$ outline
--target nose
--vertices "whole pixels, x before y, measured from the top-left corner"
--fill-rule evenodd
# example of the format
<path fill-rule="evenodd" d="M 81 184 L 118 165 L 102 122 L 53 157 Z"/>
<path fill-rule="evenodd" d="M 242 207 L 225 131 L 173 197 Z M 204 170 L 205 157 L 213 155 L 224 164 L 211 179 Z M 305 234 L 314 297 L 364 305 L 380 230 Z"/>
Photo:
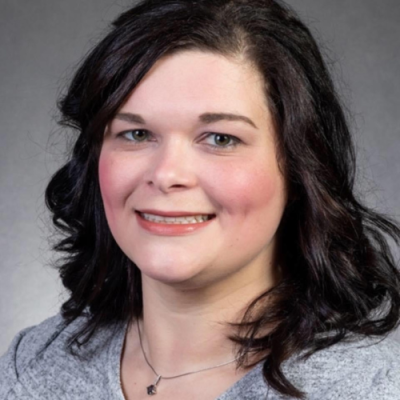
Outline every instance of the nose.
<path fill-rule="evenodd" d="M 193 158 L 189 145 L 179 140 L 172 140 L 160 146 L 154 153 L 146 174 L 146 178 L 147 184 L 164 193 L 168 193 L 174 191 L 178 191 L 196 186 L 197 180 L 194 167 Z"/>

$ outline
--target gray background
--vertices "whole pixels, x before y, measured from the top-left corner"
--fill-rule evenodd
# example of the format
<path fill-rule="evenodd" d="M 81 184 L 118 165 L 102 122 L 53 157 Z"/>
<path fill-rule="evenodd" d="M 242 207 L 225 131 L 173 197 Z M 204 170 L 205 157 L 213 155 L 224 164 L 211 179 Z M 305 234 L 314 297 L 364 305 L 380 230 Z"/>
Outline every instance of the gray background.
<path fill-rule="evenodd" d="M 50 176 L 64 160 L 65 136 L 57 126 L 55 102 L 81 58 L 101 36 L 110 20 L 130 4 L 128 0 L 72 0 L 64 1 L 34 0 L 0 0 L 0 119 L 1 123 L 0 154 L 0 353 L 4 352 L 13 336 L 24 327 L 35 324 L 57 312 L 65 296 L 55 271 L 49 266 L 52 258 L 48 242 L 51 237 L 51 223 L 43 203 L 43 193 Z M 363 190 L 368 204 L 399 219 L 400 169 L 400 55 L 400 1 L 394 0 L 291 0 L 291 4 L 297 9 L 324 46 L 340 91 L 347 106 L 353 114 L 352 127 L 356 139 L 359 162 L 358 188 Z M 400 331 L 395 335 L 400 342 Z"/>

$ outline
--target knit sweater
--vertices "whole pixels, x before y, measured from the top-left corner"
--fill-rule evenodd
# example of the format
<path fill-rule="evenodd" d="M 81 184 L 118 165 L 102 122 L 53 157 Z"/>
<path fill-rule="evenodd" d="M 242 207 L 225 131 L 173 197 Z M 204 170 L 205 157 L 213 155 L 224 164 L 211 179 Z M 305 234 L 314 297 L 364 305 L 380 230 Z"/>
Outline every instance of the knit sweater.
<path fill-rule="evenodd" d="M 72 355 L 67 348 L 68 340 L 73 332 L 82 324 L 84 317 L 79 318 L 71 324 L 67 325 L 61 316 L 57 315 L 34 327 L 25 329 L 15 337 L 8 351 L 0 359 L 0 400 L 29 400 L 33 399 L 48 400 L 62 399 L 75 400 L 124 400 L 120 384 L 120 360 L 126 328 L 126 324 L 117 324 L 97 331 L 88 343 L 76 350 L 79 355 Z M 283 372 L 295 386 L 305 392 L 307 400 L 400 400 L 400 344 L 389 339 L 364 339 L 340 343 L 314 354 L 306 360 L 301 361 L 298 357 L 293 357 L 283 364 Z M 263 363 L 260 363 L 215 400 L 260 399 L 276 400 L 284 398 L 265 383 L 262 373 Z"/>

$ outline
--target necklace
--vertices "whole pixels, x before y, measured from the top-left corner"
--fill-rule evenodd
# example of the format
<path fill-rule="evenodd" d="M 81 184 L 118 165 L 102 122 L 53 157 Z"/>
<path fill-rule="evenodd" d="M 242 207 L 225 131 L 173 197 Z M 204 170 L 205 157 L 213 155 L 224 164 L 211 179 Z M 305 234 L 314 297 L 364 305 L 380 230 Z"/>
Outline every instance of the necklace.
<path fill-rule="evenodd" d="M 156 375 L 156 378 L 153 384 L 147 387 L 147 395 L 153 395 L 157 394 L 157 386 L 162 379 L 172 379 L 192 374 L 220 367 L 235 362 L 239 357 L 232 360 L 215 366 L 209 367 L 194 371 L 187 372 L 179 375 L 167 377 L 166 376 L 162 376 L 155 371 L 155 370 L 148 360 L 145 352 L 143 347 L 141 335 L 138 320 L 137 325 L 141 349 L 145 360 L 148 365 Z"/>

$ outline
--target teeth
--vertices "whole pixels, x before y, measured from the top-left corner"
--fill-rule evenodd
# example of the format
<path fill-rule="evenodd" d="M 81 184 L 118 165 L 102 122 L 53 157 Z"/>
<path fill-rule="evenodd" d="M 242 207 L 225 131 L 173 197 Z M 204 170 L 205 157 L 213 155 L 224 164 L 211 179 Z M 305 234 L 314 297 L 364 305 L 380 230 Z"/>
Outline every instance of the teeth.
<path fill-rule="evenodd" d="M 184 224 L 201 223 L 206 221 L 210 219 L 210 215 L 197 215 L 182 217 L 165 217 L 151 214 L 141 213 L 140 213 L 143 218 L 150 221 L 159 223 L 172 224 Z"/>

